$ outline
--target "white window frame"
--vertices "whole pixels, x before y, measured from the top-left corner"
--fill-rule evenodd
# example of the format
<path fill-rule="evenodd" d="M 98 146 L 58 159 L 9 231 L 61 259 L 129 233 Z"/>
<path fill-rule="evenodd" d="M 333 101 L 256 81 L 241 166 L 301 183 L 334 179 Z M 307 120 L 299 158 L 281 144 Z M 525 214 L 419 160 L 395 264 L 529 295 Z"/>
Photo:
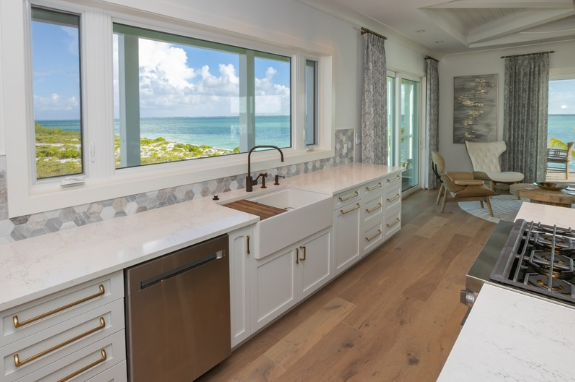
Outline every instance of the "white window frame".
<path fill-rule="evenodd" d="M 6 131 L 6 148 L 8 172 L 11 176 L 8 182 L 9 212 L 12 217 L 83 204 L 139 193 L 247 173 L 247 154 L 241 154 L 131 168 L 115 169 L 114 160 L 112 45 L 112 26 L 113 22 L 150 29 L 292 57 L 291 105 L 292 111 L 292 148 L 283 150 L 285 161 L 281 163 L 277 152 L 260 152 L 252 157 L 252 170 L 255 171 L 333 157 L 335 152 L 333 117 L 333 53 L 325 47 L 315 46 L 312 52 L 308 47 L 284 46 L 231 32 L 215 33 L 208 28 L 183 22 L 174 23 L 160 15 L 144 19 L 118 6 L 106 3 L 106 9 L 97 9 L 57 0 L 26 1 L 2 1 L 0 11 L 0 43 L 7 54 L 2 55 L 0 64 L 10 75 L 3 78 L 3 87 L 10 90 L 11 97 L 5 97 L 0 110 L 3 114 Z M 60 186 L 61 178 L 35 180 L 33 96 L 31 68 L 30 29 L 30 10 L 32 5 L 81 14 L 81 55 L 83 126 L 83 157 L 85 180 L 83 185 L 66 188 Z M 306 150 L 305 140 L 300 132 L 304 129 L 305 59 L 318 60 L 318 81 L 319 143 L 313 151 Z"/>

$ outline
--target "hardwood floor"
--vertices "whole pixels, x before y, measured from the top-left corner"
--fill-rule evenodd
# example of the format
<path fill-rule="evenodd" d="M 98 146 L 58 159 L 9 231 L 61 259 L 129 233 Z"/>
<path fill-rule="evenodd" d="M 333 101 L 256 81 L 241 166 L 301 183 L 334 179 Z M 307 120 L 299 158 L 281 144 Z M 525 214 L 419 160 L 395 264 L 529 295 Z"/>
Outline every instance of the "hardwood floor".
<path fill-rule="evenodd" d="M 456 204 L 448 206 L 443 215 L 435 204 L 436 191 L 421 191 L 404 200 L 401 231 L 374 252 L 236 350 L 229 358 L 200 378 L 199 381 L 293 381 L 304 382 L 353 381 L 435 381 L 459 333 L 459 326 L 467 308 L 459 303 L 459 291 L 464 288 L 465 275 L 496 225 L 463 212 Z"/>

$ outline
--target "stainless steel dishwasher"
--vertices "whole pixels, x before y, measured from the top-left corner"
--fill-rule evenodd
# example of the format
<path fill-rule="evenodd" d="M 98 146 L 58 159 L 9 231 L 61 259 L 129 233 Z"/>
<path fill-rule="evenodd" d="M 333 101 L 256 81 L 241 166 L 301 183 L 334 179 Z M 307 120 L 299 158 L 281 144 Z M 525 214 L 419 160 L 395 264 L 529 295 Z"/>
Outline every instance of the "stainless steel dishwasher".
<path fill-rule="evenodd" d="M 125 270 L 128 366 L 130 382 L 169 382 L 192 381 L 229 356 L 231 351 L 228 239 L 227 234 L 180 250 Z"/>

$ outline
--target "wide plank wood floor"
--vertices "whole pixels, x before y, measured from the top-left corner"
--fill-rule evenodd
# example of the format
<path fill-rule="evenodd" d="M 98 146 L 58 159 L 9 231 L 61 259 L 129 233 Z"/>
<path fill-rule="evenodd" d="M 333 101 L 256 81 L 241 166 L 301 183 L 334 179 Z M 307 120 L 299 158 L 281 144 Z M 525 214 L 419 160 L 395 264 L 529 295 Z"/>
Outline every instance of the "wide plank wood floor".
<path fill-rule="evenodd" d="M 455 203 L 448 205 L 444 214 L 435 203 L 436 191 L 421 191 L 404 200 L 402 216 L 403 227 L 398 234 L 356 265 L 233 352 L 229 358 L 201 377 L 198 381 L 292 381 L 296 382 L 367 381 L 435 381 L 439 374 L 459 333 L 459 326 L 467 308 L 459 303 L 459 291 L 464 288 L 465 275 L 494 228 L 494 224 L 463 212 Z"/>

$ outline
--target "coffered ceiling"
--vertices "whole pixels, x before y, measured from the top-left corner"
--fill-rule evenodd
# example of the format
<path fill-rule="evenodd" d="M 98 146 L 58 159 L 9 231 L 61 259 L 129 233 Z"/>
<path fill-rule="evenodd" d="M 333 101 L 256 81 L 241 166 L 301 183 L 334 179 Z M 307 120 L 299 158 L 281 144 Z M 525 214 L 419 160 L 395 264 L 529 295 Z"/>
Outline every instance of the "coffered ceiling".
<path fill-rule="evenodd" d="M 439 0 L 299 0 L 329 12 L 330 8 L 345 9 L 372 19 L 435 51 L 446 54 L 481 49 L 536 44 L 545 42 L 569 40 L 575 39 L 575 0 L 455 0 L 451 1 Z"/>

